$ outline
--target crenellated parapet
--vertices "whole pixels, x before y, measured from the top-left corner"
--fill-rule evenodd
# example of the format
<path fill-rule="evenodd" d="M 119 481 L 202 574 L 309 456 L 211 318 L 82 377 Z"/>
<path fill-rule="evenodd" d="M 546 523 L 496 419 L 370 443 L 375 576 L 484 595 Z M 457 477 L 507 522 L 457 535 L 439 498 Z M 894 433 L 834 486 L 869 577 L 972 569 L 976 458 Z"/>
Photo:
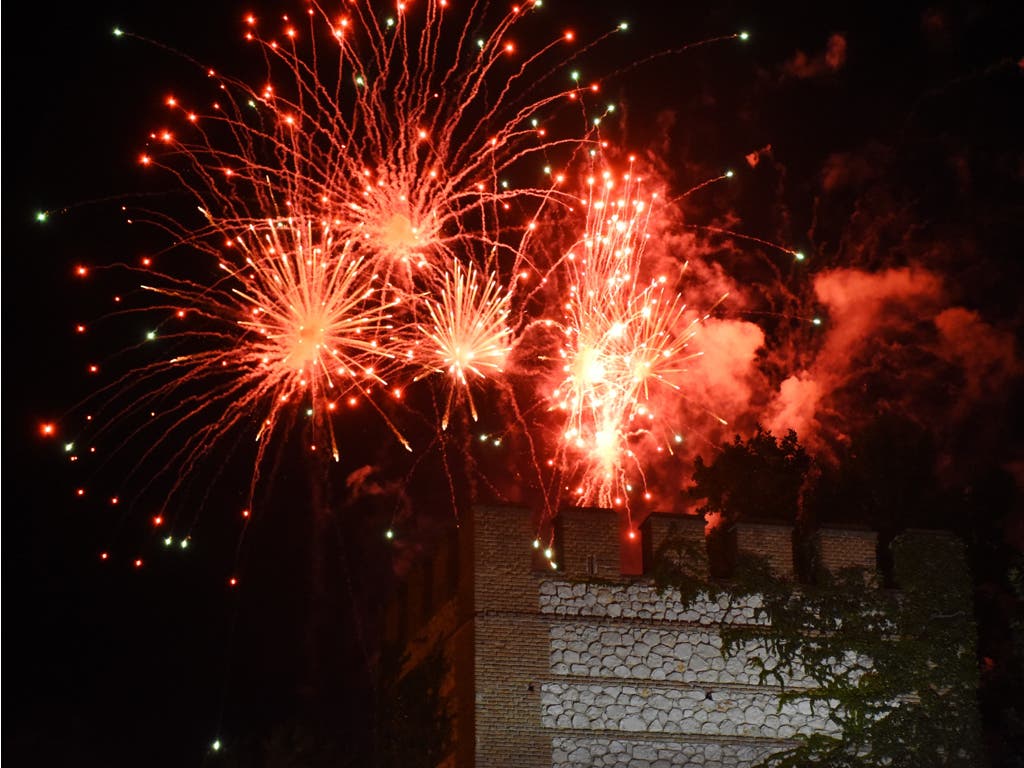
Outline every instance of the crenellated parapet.
<path fill-rule="evenodd" d="M 687 569 L 693 576 L 706 578 L 710 571 L 710 560 L 706 540 L 706 523 L 701 516 L 651 513 L 638 528 L 625 527 L 622 516 L 610 510 L 590 509 L 566 509 L 559 514 L 554 527 L 555 549 L 560 573 L 566 578 L 592 578 L 614 580 L 652 574 L 659 551 L 666 556 L 663 545 L 669 540 L 682 543 L 688 558 Z M 798 551 L 794 528 L 791 524 L 769 521 L 740 521 L 734 525 L 734 545 L 738 561 L 754 556 L 765 561 L 773 577 L 785 580 L 796 580 Z M 854 526 L 822 526 L 813 535 L 809 545 L 819 566 L 832 574 L 846 568 L 860 568 L 873 575 L 877 570 L 877 533 L 866 528 Z M 628 567 L 636 560 L 642 564 L 639 569 Z M 487 515 L 487 508 L 481 508 L 481 514 Z M 524 528 L 526 536 L 533 535 Z"/>
<path fill-rule="evenodd" d="M 878 671 L 875 655 L 836 644 L 811 658 L 784 654 L 772 638 L 778 630 L 768 606 L 781 595 L 805 603 L 813 590 L 831 589 L 832 579 L 853 568 L 862 572 L 875 604 L 902 603 L 930 589 L 931 572 L 915 564 L 923 547 L 950 552 L 943 569 L 963 566 L 946 534 L 909 531 L 892 550 L 901 590 L 878 590 L 877 533 L 860 527 L 823 527 L 798 541 L 790 524 L 745 520 L 729 528 L 735 577 L 717 577 L 703 517 L 652 513 L 635 529 L 609 509 L 566 509 L 544 527 L 527 508 L 511 506 L 479 506 L 466 515 L 448 545 L 414 571 L 405 588 L 406 604 L 401 623 L 410 634 L 407 648 L 427 647 L 441 636 L 452 668 L 450 694 L 456 716 L 456 747 L 447 765 L 531 768 L 680 765 L 749 767 L 813 734 L 832 739 L 841 734 L 843 706 L 818 695 L 823 663 L 828 676 L 857 684 L 867 672 Z M 666 562 L 686 580 L 672 584 L 654 576 Z M 829 630 L 812 628 L 816 646 L 829 643 Z M 815 573 L 820 583 L 801 584 L 797 574 Z M 814 568 L 797 567 L 809 551 Z"/>
<path fill-rule="evenodd" d="M 686 573 L 697 579 L 707 579 L 711 571 L 703 517 L 652 512 L 639 527 L 629 528 L 621 516 L 611 510 L 594 508 L 569 508 L 562 511 L 540 540 L 535 516 L 529 509 L 517 506 L 480 506 L 428 556 L 415 564 L 386 611 L 385 637 L 393 642 L 416 635 L 440 606 L 458 596 L 462 605 L 474 605 L 479 610 L 494 605 L 526 611 L 536 609 L 535 587 L 541 578 L 630 582 L 652 576 L 657 557 L 677 558 L 684 552 Z M 877 533 L 863 526 L 824 526 L 813 533 L 811 544 L 817 566 L 832 576 L 852 567 L 864 570 L 869 585 L 877 586 Z M 796 581 L 797 546 L 792 525 L 774 522 L 740 522 L 735 525 L 734 545 L 738 564 L 755 557 L 767 564 L 773 578 Z M 541 555 L 550 545 L 551 557 Z M 678 546 L 665 548 L 667 541 Z"/>

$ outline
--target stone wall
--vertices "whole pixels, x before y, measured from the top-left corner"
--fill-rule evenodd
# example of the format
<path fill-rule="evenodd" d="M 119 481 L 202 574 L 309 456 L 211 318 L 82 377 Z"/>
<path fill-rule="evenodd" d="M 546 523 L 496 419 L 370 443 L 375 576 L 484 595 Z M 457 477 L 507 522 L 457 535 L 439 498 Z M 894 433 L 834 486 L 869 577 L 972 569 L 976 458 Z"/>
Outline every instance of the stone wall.
<path fill-rule="evenodd" d="M 709 691 L 703 689 L 645 685 L 548 683 L 543 686 L 541 725 L 551 728 L 616 732 L 615 736 L 670 734 L 780 739 L 817 733 L 836 734 L 840 728 L 830 720 L 827 704 L 806 699 L 795 702 L 781 703 L 778 694 L 738 689 Z"/>
<path fill-rule="evenodd" d="M 570 768 L 667 768 L 729 768 L 733 766 L 754 764 L 771 754 L 772 748 L 753 743 L 733 742 L 682 742 L 670 739 L 655 742 L 647 741 L 635 741 L 625 738 L 556 737 L 553 741 L 552 765 Z"/>
<path fill-rule="evenodd" d="M 552 742 L 552 765 L 558 768 L 588 765 L 705 765 L 751 765 L 771 753 L 792 745 L 792 738 L 816 733 L 835 734 L 839 727 L 829 719 L 828 704 L 803 698 L 782 702 L 778 682 L 791 692 L 814 687 L 815 682 L 798 667 L 779 671 L 773 685 L 762 684 L 760 670 L 775 670 L 777 661 L 763 642 L 752 638 L 725 654 L 720 626 L 762 624 L 757 595 L 737 601 L 711 600 L 704 593 L 685 605 L 676 589 L 659 590 L 649 583 L 605 584 L 546 579 L 539 584 L 540 608 L 548 623 L 549 677 L 541 687 L 541 726 L 556 732 Z M 836 660 L 836 668 L 856 670 L 870 665 L 870 661 L 847 657 Z"/>
<path fill-rule="evenodd" d="M 799 693 L 815 684 L 799 666 L 784 670 L 765 684 L 760 670 L 773 671 L 777 662 L 762 641 L 750 639 L 725 653 L 721 628 L 762 624 L 759 595 L 731 599 L 700 593 L 684 601 L 677 589 L 657 589 L 649 575 L 629 575 L 629 547 L 649 574 L 654 551 L 671 535 L 689 542 L 692 574 L 706 578 L 708 567 L 701 519 L 652 514 L 639 532 L 626 529 L 612 512 L 597 510 L 564 511 L 554 528 L 556 571 L 531 544 L 538 531 L 529 511 L 518 507 L 478 507 L 462 519 L 457 560 L 448 551 L 414 577 L 405 595 L 420 602 L 389 622 L 421 637 L 407 640 L 411 664 L 432 644 L 443 643 L 453 668 L 446 686 L 455 716 L 454 750 L 444 765 L 522 768 L 581 768 L 585 766 L 635 766 L 643 768 L 682 766 L 751 766 L 805 734 L 837 732 L 826 703 L 799 697 L 783 702 L 779 692 Z M 794 579 L 791 527 L 749 524 L 737 531 L 738 549 L 765 556 L 774 573 Z M 857 546 L 842 546 L 848 535 L 824 533 L 822 564 L 874 566 L 874 541 L 862 531 L 851 534 Z M 834 660 L 837 668 L 859 674 L 871 661 L 847 656 Z"/>
<path fill-rule="evenodd" d="M 782 670 L 763 640 L 748 639 L 726 652 L 720 628 L 764 624 L 759 595 L 743 598 L 711 597 L 705 592 L 684 600 L 676 588 L 658 589 L 649 578 L 631 578 L 603 573 L 588 579 L 581 560 L 570 557 L 576 542 L 568 538 L 563 544 L 567 569 L 556 578 L 549 574 L 537 584 L 539 609 L 547 628 L 548 674 L 541 686 L 540 726 L 551 735 L 551 765 L 557 768 L 581 766 L 751 766 L 777 751 L 793 746 L 796 738 L 817 733 L 835 735 L 840 727 L 830 719 L 830 702 L 816 702 L 810 696 L 781 699 L 782 689 L 791 694 L 815 687 L 815 681 L 798 665 Z M 670 535 L 686 543 L 688 573 L 705 578 L 708 570 L 702 519 L 652 514 L 642 529 L 646 571 L 659 547 Z M 763 556 L 775 576 L 795 581 L 792 527 L 784 525 L 749 523 L 737 526 L 736 543 L 741 557 Z M 607 547 L 614 527 L 595 515 L 587 527 L 577 512 L 572 526 Z M 858 677 L 872 662 L 845 653 L 834 661 L 834 670 Z M 844 553 L 850 563 L 874 570 L 874 547 L 858 546 Z M 603 545 L 587 543 L 583 550 L 598 549 Z M 761 670 L 773 673 L 765 683 Z M 592 529 L 603 524 L 603 534 Z"/>
<path fill-rule="evenodd" d="M 789 689 L 814 687 L 814 681 L 799 667 L 780 669 L 763 641 L 749 640 L 743 642 L 726 654 L 720 634 L 710 629 L 648 628 L 624 625 L 557 624 L 550 629 L 551 669 L 555 674 L 703 685 L 760 685 L 761 663 L 770 671 L 777 672 L 780 681 Z"/>

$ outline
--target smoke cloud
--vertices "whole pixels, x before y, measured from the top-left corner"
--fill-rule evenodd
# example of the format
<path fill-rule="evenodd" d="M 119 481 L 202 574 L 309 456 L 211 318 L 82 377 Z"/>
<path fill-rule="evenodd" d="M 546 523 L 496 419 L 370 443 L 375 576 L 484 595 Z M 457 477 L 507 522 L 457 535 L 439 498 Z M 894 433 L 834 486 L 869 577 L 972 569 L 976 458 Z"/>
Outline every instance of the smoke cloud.
<path fill-rule="evenodd" d="M 847 48 L 847 42 L 844 35 L 836 33 L 829 37 L 824 51 L 816 55 L 811 56 L 800 50 L 790 59 L 783 64 L 782 69 L 785 76 L 800 79 L 811 79 L 836 72 L 842 68 L 846 62 Z"/>

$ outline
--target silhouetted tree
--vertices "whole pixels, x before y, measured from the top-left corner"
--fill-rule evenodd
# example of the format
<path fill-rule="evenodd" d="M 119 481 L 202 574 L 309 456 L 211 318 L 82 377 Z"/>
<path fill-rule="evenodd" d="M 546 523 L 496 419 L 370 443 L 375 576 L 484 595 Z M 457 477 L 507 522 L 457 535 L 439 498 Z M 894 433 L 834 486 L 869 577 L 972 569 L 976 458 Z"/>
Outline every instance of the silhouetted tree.
<path fill-rule="evenodd" d="M 701 457 L 697 458 L 689 493 L 692 498 L 705 500 L 697 510 L 705 516 L 712 513 L 722 515 L 724 522 L 731 524 L 743 518 L 792 521 L 796 516 L 801 487 L 811 462 L 810 458 L 798 442 L 796 433 L 791 430 L 779 441 L 769 432 L 758 426 L 756 433 L 746 441 L 737 435 L 732 443 L 723 444 L 713 461 L 707 465 Z"/>
<path fill-rule="evenodd" d="M 745 441 L 737 435 L 732 443 L 723 444 L 711 462 L 706 464 L 700 456 L 696 460 L 692 484 L 688 490 L 691 498 L 703 500 L 697 511 L 709 521 L 708 549 L 712 574 L 716 576 L 730 576 L 734 564 L 733 525 L 742 518 L 796 522 L 805 477 L 812 461 L 798 442 L 796 433 L 791 430 L 780 440 L 759 425 L 754 435 Z"/>

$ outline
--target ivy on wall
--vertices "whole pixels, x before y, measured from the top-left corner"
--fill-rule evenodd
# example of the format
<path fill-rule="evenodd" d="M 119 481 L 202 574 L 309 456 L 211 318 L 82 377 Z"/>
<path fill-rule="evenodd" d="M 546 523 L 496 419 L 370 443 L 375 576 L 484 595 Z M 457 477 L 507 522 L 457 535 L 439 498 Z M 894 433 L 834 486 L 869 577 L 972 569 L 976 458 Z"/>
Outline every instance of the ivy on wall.
<path fill-rule="evenodd" d="M 722 624 L 723 651 L 729 655 L 745 641 L 758 638 L 768 651 L 758 660 L 761 683 L 781 688 L 780 706 L 797 699 L 814 699 L 827 703 L 832 719 L 843 728 L 839 738 L 823 734 L 798 737 L 799 745 L 769 757 L 762 765 L 777 768 L 873 768 L 884 765 L 900 768 L 977 766 L 982 752 L 977 697 L 976 632 L 972 607 L 972 587 L 961 541 L 943 533 L 905 532 L 892 542 L 896 590 L 875 588 L 873 575 L 862 569 L 848 569 L 832 574 L 819 570 L 814 584 L 796 584 L 773 577 L 764 558 L 742 552 L 731 580 L 704 579 L 694 565 L 707 556 L 697 550 L 699 545 L 670 534 L 656 553 L 654 578 L 660 588 L 678 588 L 683 602 L 690 605 L 702 593 L 714 600 L 742 601 L 759 594 L 757 624 Z M 815 689 L 785 690 L 785 679 L 798 670 L 816 680 Z"/>

